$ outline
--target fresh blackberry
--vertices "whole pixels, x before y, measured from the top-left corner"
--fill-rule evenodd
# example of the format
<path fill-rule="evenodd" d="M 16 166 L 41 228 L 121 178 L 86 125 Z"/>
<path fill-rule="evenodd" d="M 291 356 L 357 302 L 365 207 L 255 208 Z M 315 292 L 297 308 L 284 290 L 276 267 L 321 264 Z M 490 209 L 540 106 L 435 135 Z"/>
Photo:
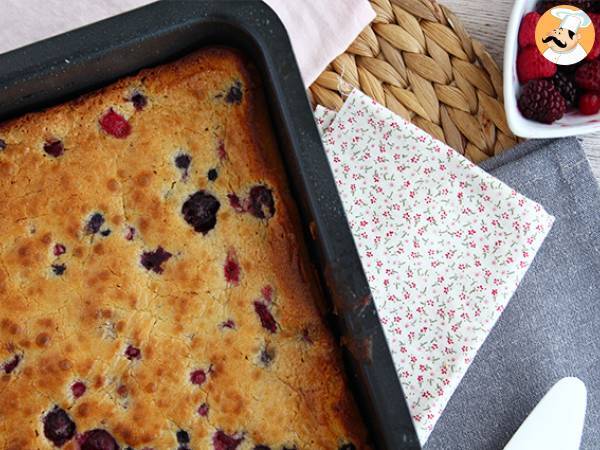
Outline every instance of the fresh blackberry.
<path fill-rule="evenodd" d="M 571 107 L 575 105 L 577 98 L 577 89 L 574 82 L 574 77 L 569 75 L 565 73 L 557 72 L 552 79 L 552 82 L 556 88 L 565 100 L 567 107 Z"/>
<path fill-rule="evenodd" d="M 536 9 L 537 13 L 543 14 L 547 11 L 557 6 L 562 5 L 568 5 L 576 7 L 588 13 L 595 13 L 600 12 L 600 2 L 592 0 L 543 0 L 538 3 Z"/>
<path fill-rule="evenodd" d="M 550 124 L 562 117 L 566 111 L 566 104 L 565 100 L 550 80 L 531 80 L 523 88 L 521 95 L 518 101 L 518 107 L 524 117 L 542 123 Z"/>

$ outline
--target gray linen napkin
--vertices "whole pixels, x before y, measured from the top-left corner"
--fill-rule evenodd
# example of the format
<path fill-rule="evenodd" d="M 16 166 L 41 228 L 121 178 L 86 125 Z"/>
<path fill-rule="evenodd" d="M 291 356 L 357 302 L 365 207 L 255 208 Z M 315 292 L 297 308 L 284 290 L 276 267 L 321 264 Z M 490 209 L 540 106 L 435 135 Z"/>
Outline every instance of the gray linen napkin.
<path fill-rule="evenodd" d="M 498 157 L 483 163 L 482 167 L 521 193 L 543 205 L 557 220 L 521 284 L 478 354 L 433 431 L 424 450 L 501 450 L 544 394 L 563 376 L 577 376 L 585 382 L 588 390 L 588 408 L 581 450 L 598 450 L 600 446 L 600 192 L 581 147 L 575 138 L 556 140 L 533 140 L 524 143 Z"/>

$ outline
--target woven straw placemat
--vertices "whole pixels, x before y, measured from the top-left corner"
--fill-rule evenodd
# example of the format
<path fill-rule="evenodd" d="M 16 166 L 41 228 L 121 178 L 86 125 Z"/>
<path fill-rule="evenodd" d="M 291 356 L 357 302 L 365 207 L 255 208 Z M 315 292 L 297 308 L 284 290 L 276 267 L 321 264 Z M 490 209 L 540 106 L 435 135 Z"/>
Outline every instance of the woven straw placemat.
<path fill-rule="evenodd" d="M 477 163 L 515 145 L 517 140 L 508 127 L 503 107 L 502 74 L 490 55 L 479 41 L 471 38 L 455 15 L 447 8 L 433 0 L 369 0 L 377 14 L 376 18 L 359 36 L 344 53 L 335 59 L 310 88 L 314 102 L 338 111 L 343 103 L 343 98 L 355 87 Z"/>

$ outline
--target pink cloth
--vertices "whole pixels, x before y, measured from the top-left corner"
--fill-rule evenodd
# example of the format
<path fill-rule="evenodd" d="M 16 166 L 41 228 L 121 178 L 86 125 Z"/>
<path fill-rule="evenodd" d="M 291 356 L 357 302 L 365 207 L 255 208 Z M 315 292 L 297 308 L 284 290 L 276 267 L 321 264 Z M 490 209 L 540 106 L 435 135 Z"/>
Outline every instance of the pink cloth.
<path fill-rule="evenodd" d="M 375 14 L 367 0 L 265 0 L 277 13 L 288 30 L 305 85 L 309 86 L 332 60 L 344 51 L 356 37 L 374 18 Z M 75 1 L 57 0 L 0 0 L 0 54 L 4 52 L 107 18 L 152 2 L 154 0 L 79 0 Z"/>

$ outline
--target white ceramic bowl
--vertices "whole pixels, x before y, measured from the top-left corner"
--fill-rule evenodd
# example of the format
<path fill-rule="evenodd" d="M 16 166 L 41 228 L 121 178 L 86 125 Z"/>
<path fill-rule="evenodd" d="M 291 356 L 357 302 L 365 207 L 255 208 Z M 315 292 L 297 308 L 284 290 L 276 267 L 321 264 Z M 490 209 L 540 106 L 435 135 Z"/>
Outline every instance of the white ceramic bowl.
<path fill-rule="evenodd" d="M 518 34 L 521 21 L 524 15 L 534 10 L 537 0 L 515 0 L 510 20 L 508 26 L 505 47 L 503 72 L 504 80 L 504 102 L 507 119 L 510 128 L 515 135 L 526 138 L 542 138 L 563 137 L 600 131 L 600 113 L 586 116 L 575 111 L 569 112 L 559 120 L 549 125 L 536 122 L 525 118 L 518 109 L 517 102 L 521 89 L 516 70 L 516 60 L 518 48 Z"/>

